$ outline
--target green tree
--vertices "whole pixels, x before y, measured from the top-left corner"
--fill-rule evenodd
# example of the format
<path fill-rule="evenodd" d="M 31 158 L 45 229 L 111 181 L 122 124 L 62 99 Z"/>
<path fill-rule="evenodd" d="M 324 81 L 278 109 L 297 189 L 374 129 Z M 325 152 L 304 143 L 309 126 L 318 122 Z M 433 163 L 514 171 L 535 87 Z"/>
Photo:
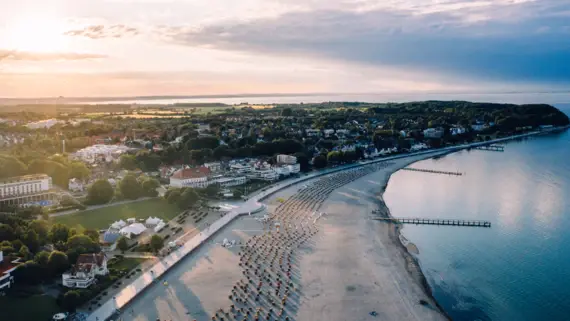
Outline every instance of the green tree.
<path fill-rule="evenodd" d="M 14 231 L 14 230 L 10 225 L 6 224 L 0 224 L 0 240 L 12 240 L 16 237 Z"/>
<path fill-rule="evenodd" d="M 321 169 L 326 167 L 327 165 L 327 159 L 325 156 L 321 155 L 317 156 L 313 159 L 313 166 L 317 169 Z"/>
<path fill-rule="evenodd" d="M 76 309 L 81 303 L 81 297 L 79 292 L 74 290 L 70 290 L 64 294 L 62 302 L 62 305 L 65 310 L 70 312 L 74 312 Z"/>
<path fill-rule="evenodd" d="M 60 273 L 64 271 L 68 268 L 69 264 L 68 258 L 66 254 L 64 252 L 58 251 L 54 251 L 50 253 L 48 261 L 48 266 L 52 273 L 56 274 Z"/>
<path fill-rule="evenodd" d="M 241 199 L 243 195 L 243 194 L 239 189 L 238 191 L 237 189 L 233 191 L 233 197 L 237 199 Z"/>
<path fill-rule="evenodd" d="M 137 179 L 133 174 L 128 174 L 119 182 L 118 186 L 121 193 L 124 198 L 133 200 L 138 198 L 143 195 L 141 185 Z"/>
<path fill-rule="evenodd" d="M 49 262 L 50 253 L 45 251 L 39 251 L 41 252 L 36 253 L 34 257 L 34 261 L 43 267 L 47 267 Z"/>
<path fill-rule="evenodd" d="M 124 236 L 122 236 L 118 239 L 117 244 L 117 248 L 123 253 L 127 250 L 129 246 L 128 243 L 128 239 Z"/>
<path fill-rule="evenodd" d="M 119 163 L 120 168 L 131 171 L 137 169 L 138 167 L 138 163 L 136 157 L 133 155 L 125 154 L 120 156 Z"/>
<path fill-rule="evenodd" d="M 141 186 L 142 186 L 143 194 L 146 196 L 152 197 L 156 197 L 159 193 L 155 190 L 161 186 L 159 181 L 156 179 L 152 178 L 148 178 L 144 180 L 143 179 Z"/>
<path fill-rule="evenodd" d="M 69 251 L 70 250 L 79 249 L 83 253 L 96 253 L 100 251 L 99 245 L 95 242 L 87 235 L 76 235 L 69 238 L 66 244 Z"/>
<path fill-rule="evenodd" d="M 43 220 L 34 220 L 29 223 L 28 228 L 29 229 L 34 231 L 37 233 L 40 244 L 45 244 L 48 240 L 49 230 L 47 222 Z"/>
<path fill-rule="evenodd" d="M 22 240 L 25 246 L 32 252 L 36 252 L 39 248 L 40 244 L 39 240 L 38 235 L 34 230 L 28 229 L 24 235 Z"/>
<path fill-rule="evenodd" d="M 157 253 L 163 246 L 164 245 L 164 241 L 162 237 L 156 234 L 152 235 L 149 245 L 153 252 Z"/>
<path fill-rule="evenodd" d="M 26 245 L 23 245 L 18 252 L 20 257 L 22 257 L 23 260 L 26 261 L 30 258 L 31 254 L 30 250 L 29 249 Z"/>
<path fill-rule="evenodd" d="M 87 229 L 82 233 L 87 236 L 94 242 L 99 242 L 99 233 L 97 230 L 93 229 Z"/>
<path fill-rule="evenodd" d="M 192 206 L 198 201 L 199 197 L 195 190 L 192 188 L 187 188 L 180 196 L 180 197 L 177 203 L 179 208 L 182 209 L 186 209 Z"/>
<path fill-rule="evenodd" d="M 204 189 L 207 196 L 208 195 L 210 197 L 215 197 L 220 191 L 218 184 L 210 184 Z"/>
<path fill-rule="evenodd" d="M 109 202 L 113 198 L 114 194 L 114 190 L 112 186 L 108 181 L 104 179 L 100 179 L 95 182 L 89 187 L 88 192 L 87 199 L 90 204 L 105 204 Z"/>
<path fill-rule="evenodd" d="M 281 116 L 286 116 L 284 117 L 292 116 L 293 114 L 293 112 L 291 108 L 284 108 L 281 112 Z"/>
<path fill-rule="evenodd" d="M 177 189 L 170 189 L 168 195 L 164 195 L 167 196 L 167 202 L 171 204 L 176 204 L 180 201 L 181 195 L 180 191 Z"/>
<path fill-rule="evenodd" d="M 91 172 L 83 162 L 81 162 L 75 161 L 77 162 L 72 162 L 70 166 L 70 178 L 76 178 L 83 181 L 89 178 L 91 174 Z"/>
<path fill-rule="evenodd" d="M 24 175 L 27 171 L 27 166 L 22 162 L 16 158 L 12 156 L 0 155 L 0 178 L 5 178 L 19 176 Z"/>
<path fill-rule="evenodd" d="M 49 234 L 49 238 L 53 244 L 54 243 L 63 242 L 63 243 L 67 242 L 70 235 L 70 229 L 66 226 L 62 224 L 54 224 L 51 228 Z"/>

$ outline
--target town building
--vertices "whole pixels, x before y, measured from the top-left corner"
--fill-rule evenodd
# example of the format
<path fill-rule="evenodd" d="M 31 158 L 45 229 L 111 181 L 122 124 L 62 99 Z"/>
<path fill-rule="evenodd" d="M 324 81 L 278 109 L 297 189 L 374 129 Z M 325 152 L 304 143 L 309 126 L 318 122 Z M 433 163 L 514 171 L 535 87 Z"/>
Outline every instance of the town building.
<path fill-rule="evenodd" d="M 15 260 L 13 261 L 8 258 L 4 256 L 2 251 L 0 251 L 0 293 L 4 292 L 11 287 L 14 282 L 14 278 L 12 274 L 19 264 L 19 260 Z"/>
<path fill-rule="evenodd" d="M 63 286 L 71 288 L 87 288 L 96 282 L 96 277 L 106 275 L 109 273 L 107 266 L 107 257 L 103 252 L 97 254 L 93 253 L 87 254 L 81 254 L 77 260 L 76 264 L 67 272 L 62 275 L 62 282 Z"/>
<path fill-rule="evenodd" d="M 55 197 L 52 187 L 52 179 L 48 175 L 42 174 L 38 174 L 34 175 L 30 175 L 8 178 L 0 180 L 0 204 L 17 205 L 28 205 L 32 204 L 37 205 L 49 205 Z"/>
<path fill-rule="evenodd" d="M 281 154 L 276 157 L 277 163 L 284 164 L 295 164 L 297 163 L 297 159 L 295 156 L 289 155 Z"/>
<path fill-rule="evenodd" d="M 30 129 L 46 129 L 50 128 L 55 125 L 62 122 L 56 119 L 46 119 L 48 120 L 43 120 L 35 122 L 28 123 L 26 126 L 27 127 Z"/>
<path fill-rule="evenodd" d="M 208 163 L 204 163 L 204 167 L 206 167 L 211 170 L 210 171 L 215 173 L 216 172 L 220 172 L 222 169 L 222 164 L 219 162 L 210 162 Z"/>
<path fill-rule="evenodd" d="M 182 169 L 174 173 L 170 178 L 170 186 L 177 187 L 185 187 L 204 188 L 208 185 L 207 180 L 212 171 L 208 168 L 203 166 L 198 168 L 188 168 Z"/>
<path fill-rule="evenodd" d="M 82 149 L 70 155 L 72 159 L 80 160 L 87 163 L 104 162 L 111 162 L 117 160 L 124 153 L 131 149 L 127 146 L 121 145 L 111 145 L 97 144 Z"/>
<path fill-rule="evenodd" d="M 429 128 L 423 131 L 424 137 L 429 138 L 440 138 L 443 136 L 444 132 L 442 128 Z"/>

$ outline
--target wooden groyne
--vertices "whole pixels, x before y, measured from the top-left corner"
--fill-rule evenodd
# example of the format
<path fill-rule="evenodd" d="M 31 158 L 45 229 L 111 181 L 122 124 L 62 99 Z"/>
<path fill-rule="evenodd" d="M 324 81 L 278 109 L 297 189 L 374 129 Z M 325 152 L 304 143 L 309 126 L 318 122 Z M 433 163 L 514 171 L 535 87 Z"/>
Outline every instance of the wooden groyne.
<path fill-rule="evenodd" d="M 464 174 L 460 172 L 443 171 L 426 169 L 414 168 L 405 167 L 407 168 L 402 168 L 402 170 L 413 171 L 430 173 L 437 174 L 449 175 L 456 176 L 460 176 Z"/>
<path fill-rule="evenodd" d="M 397 223 L 404 224 L 408 224 L 441 225 L 460 226 L 479 227 L 491 227 L 491 222 L 482 220 L 473 220 L 451 219 L 442 219 L 420 218 L 392 218 L 378 217 L 374 217 L 371 219 Z"/>
<path fill-rule="evenodd" d="M 476 147 L 475 148 L 475 149 L 480 150 L 493 151 L 500 152 L 504 152 L 504 148 L 506 148 L 502 145 L 499 145 L 493 144 L 491 145 L 487 145 Z"/>

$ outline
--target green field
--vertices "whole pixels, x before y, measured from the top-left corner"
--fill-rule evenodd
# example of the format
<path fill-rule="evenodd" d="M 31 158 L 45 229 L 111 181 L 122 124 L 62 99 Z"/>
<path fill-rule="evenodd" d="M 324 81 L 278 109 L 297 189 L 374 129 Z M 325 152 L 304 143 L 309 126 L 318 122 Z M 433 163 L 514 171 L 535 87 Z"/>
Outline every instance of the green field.
<path fill-rule="evenodd" d="M 56 299 L 50 296 L 42 295 L 44 296 L 33 296 L 26 298 L 18 298 L 6 296 L 4 297 L 0 297 L 0 305 L 2 308 L 2 315 L 1 320 L 20 321 L 30 321 L 32 320 L 37 321 L 50 320 L 54 314 L 64 311 L 56 304 Z"/>
<path fill-rule="evenodd" d="M 105 229 L 114 222 L 120 219 L 125 220 L 129 218 L 147 218 L 150 216 L 161 218 L 167 221 L 178 215 L 181 211 L 176 205 L 169 204 L 164 200 L 159 198 L 113 206 L 104 207 L 98 209 L 82 211 L 77 213 L 56 217 L 52 218 L 54 223 L 61 223 L 73 227 L 80 225 L 86 228 L 101 229 Z"/>
<path fill-rule="evenodd" d="M 143 258 L 124 258 L 119 260 L 111 261 L 110 262 L 108 267 L 111 268 L 118 270 L 125 270 L 129 271 L 135 268 L 147 260 Z"/>

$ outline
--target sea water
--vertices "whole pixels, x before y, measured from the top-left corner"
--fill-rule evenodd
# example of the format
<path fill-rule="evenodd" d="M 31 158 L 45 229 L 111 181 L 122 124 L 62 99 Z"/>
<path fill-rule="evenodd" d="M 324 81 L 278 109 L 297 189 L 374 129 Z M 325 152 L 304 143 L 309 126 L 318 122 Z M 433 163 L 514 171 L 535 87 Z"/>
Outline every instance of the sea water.
<path fill-rule="evenodd" d="M 487 220 L 492 222 L 492 228 L 446 226 L 406 225 L 402 230 L 403 235 L 419 247 L 418 259 L 436 300 L 454 320 L 570 320 L 570 131 L 534 137 L 506 143 L 504 152 L 470 150 L 416 163 L 411 167 L 463 172 L 463 176 L 449 176 L 400 170 L 391 177 L 384 196 L 393 217 L 451 218 Z M 568 114 L 570 105 L 557 105 Z"/>

